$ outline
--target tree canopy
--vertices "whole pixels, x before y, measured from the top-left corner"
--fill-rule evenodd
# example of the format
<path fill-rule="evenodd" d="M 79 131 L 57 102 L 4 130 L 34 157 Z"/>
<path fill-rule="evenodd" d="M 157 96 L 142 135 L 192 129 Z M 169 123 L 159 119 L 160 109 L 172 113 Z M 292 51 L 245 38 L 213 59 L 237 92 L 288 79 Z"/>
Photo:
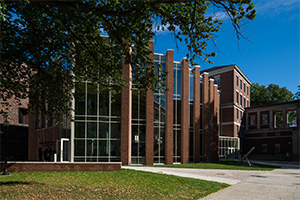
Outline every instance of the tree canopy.
<path fill-rule="evenodd" d="M 74 87 L 74 74 L 78 81 L 85 80 L 100 84 L 100 86 L 114 88 L 126 85 L 123 79 L 120 64 L 122 58 L 129 64 L 133 65 L 133 75 L 139 86 L 145 88 L 150 86 L 153 90 L 164 89 L 163 81 L 157 75 L 155 66 L 149 56 L 148 42 L 152 40 L 158 30 L 170 31 L 178 41 L 183 41 L 188 48 L 187 56 L 193 65 L 197 56 L 201 57 L 204 62 L 211 62 L 211 58 L 217 53 L 205 51 L 208 43 L 215 43 L 215 34 L 221 29 L 222 21 L 213 15 L 212 10 L 224 12 L 231 21 L 238 39 L 242 37 L 242 26 L 249 20 L 254 20 L 256 13 L 252 0 L 144 0 L 93 0 L 73 1 L 59 0 L 55 1 L 41 0 L 17 0 L 13 1 L 5 0 L 0 0 L 1 36 L 0 34 L 1 56 L 0 102 L 4 104 L 10 98 L 22 99 L 29 98 L 32 108 L 46 110 L 50 113 L 67 113 L 71 107 L 66 106 L 66 102 L 70 102 L 72 95 L 71 91 Z"/>
<path fill-rule="evenodd" d="M 251 91 L 250 95 L 251 101 L 251 106 L 264 105 L 269 104 L 273 104 L 291 101 L 293 100 L 293 93 L 290 91 L 285 87 L 280 87 L 279 85 L 275 84 L 269 84 L 268 86 L 262 85 L 260 85 L 257 83 L 251 85 Z"/>

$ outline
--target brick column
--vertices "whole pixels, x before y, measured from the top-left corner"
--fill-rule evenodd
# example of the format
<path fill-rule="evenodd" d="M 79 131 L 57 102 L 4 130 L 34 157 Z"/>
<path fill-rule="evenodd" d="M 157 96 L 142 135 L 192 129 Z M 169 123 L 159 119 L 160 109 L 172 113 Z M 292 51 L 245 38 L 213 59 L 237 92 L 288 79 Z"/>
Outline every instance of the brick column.
<path fill-rule="evenodd" d="M 214 119 L 213 123 L 214 129 L 213 133 L 211 133 L 213 139 L 212 144 L 212 152 L 211 161 L 216 162 L 218 161 L 219 157 L 219 95 L 218 86 L 216 85 L 214 85 L 214 101 L 213 99 L 214 105 L 213 104 L 214 109 L 214 113 L 213 115 Z"/>
<path fill-rule="evenodd" d="M 258 111 L 257 114 L 257 129 L 260 129 L 260 121 L 261 123 L 260 115 L 260 111 Z"/>
<path fill-rule="evenodd" d="M 283 128 L 286 128 L 287 126 L 287 110 L 285 109 L 282 110 L 283 122 Z"/>
<path fill-rule="evenodd" d="M 247 110 L 245 111 L 246 113 L 246 130 L 250 129 L 249 128 L 249 114 Z"/>
<path fill-rule="evenodd" d="M 209 128 L 209 98 L 208 81 L 208 73 L 203 72 L 203 116 L 204 116 L 203 123 L 203 134 L 204 146 L 203 151 L 204 149 L 203 155 L 204 159 L 203 160 L 204 162 L 208 162 L 208 158 L 209 142 L 208 136 Z"/>
<path fill-rule="evenodd" d="M 173 164 L 173 114 L 173 67 L 173 54 L 174 54 L 173 50 L 167 50 L 166 57 L 166 70 L 168 73 L 166 82 L 168 90 L 167 92 L 166 90 L 166 119 L 165 138 L 165 164 Z"/>
<path fill-rule="evenodd" d="M 274 124 L 273 110 L 270 110 L 269 113 L 269 128 L 272 129 L 274 128 L 273 122 Z"/>
<path fill-rule="evenodd" d="M 131 157 L 131 102 L 132 104 L 131 95 L 131 90 L 132 86 L 131 81 L 131 65 L 127 64 L 125 64 L 125 60 L 123 57 L 122 62 L 122 74 L 125 79 L 129 84 L 128 87 L 122 87 L 121 111 L 121 159 L 122 165 L 130 165 Z"/>
<path fill-rule="evenodd" d="M 200 66 L 195 66 L 194 69 L 194 111 L 193 112 L 194 116 L 194 161 L 195 163 L 199 163 L 200 161 L 200 147 L 201 149 L 200 138 L 200 115 Z"/>
<path fill-rule="evenodd" d="M 186 59 L 181 60 L 182 66 L 182 104 L 181 111 L 182 115 L 181 120 L 181 163 L 188 163 L 189 159 L 189 69 L 188 60 Z"/>
<path fill-rule="evenodd" d="M 214 134 L 215 134 L 214 131 L 214 79 L 209 79 L 209 130 L 208 135 L 209 145 L 208 158 L 210 162 L 211 162 L 213 158 Z"/>
<path fill-rule="evenodd" d="M 152 90 L 150 89 L 148 89 L 146 93 L 146 165 L 153 165 L 154 143 L 154 99 L 154 94 Z M 153 61 L 154 59 L 154 42 L 150 42 L 149 44 L 149 48 L 151 51 L 150 57 Z"/>

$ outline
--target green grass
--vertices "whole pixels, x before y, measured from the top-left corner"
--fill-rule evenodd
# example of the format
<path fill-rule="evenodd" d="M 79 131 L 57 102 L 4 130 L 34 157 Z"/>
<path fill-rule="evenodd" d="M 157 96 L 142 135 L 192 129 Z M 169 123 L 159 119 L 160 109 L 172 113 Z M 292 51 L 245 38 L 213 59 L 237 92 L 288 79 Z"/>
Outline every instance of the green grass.
<path fill-rule="evenodd" d="M 217 163 L 197 163 L 183 164 L 163 165 L 152 165 L 148 167 L 159 167 L 178 168 L 185 168 L 204 169 L 217 169 L 236 170 L 254 170 L 267 171 L 271 171 L 280 167 L 274 166 L 265 165 L 259 164 L 254 164 L 254 166 L 253 167 L 249 167 L 246 163 L 241 163 L 238 165 L 237 166 L 237 161 L 228 160 L 224 160 Z"/>
<path fill-rule="evenodd" d="M 198 199 L 221 189 L 230 186 L 226 184 L 181 177 L 130 170 L 121 170 L 112 172 L 55 172 L 20 172 L 10 173 L 10 176 L 0 176 L 0 199 L 87 199 L 174 199 Z"/>

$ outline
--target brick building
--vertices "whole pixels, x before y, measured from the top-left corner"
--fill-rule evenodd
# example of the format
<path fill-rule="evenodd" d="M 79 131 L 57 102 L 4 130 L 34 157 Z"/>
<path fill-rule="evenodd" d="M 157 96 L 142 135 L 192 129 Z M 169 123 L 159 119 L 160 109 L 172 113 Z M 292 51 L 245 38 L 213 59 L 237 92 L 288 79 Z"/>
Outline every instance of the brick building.
<path fill-rule="evenodd" d="M 28 148 L 28 130 L 29 118 L 27 114 L 28 112 L 28 103 L 29 103 L 28 99 L 23 99 L 18 102 L 13 98 L 8 100 L 9 106 L 5 106 L 0 103 L 0 110 L 7 111 L 7 118 L 0 115 L 0 131 L 4 133 L 0 137 L 1 141 L 0 146 L 0 160 L 4 160 L 4 151 L 5 143 L 7 143 L 7 147 L 8 149 L 7 154 L 9 160 L 27 160 L 28 154 L 27 156 Z M 6 119 L 10 125 L 6 128 L 3 123 Z M 7 134 L 7 141 L 5 141 L 5 134 Z"/>
<path fill-rule="evenodd" d="M 153 54 L 155 65 L 161 64 L 164 71 L 169 72 L 166 80 L 168 91 L 156 94 L 149 90 L 138 90 L 131 80 L 131 66 L 124 64 L 122 72 L 124 77 L 129 82 L 129 87 L 113 92 L 109 90 L 87 82 L 76 84 L 75 93 L 84 97 L 84 101 L 74 100 L 73 105 L 74 111 L 73 116 L 74 120 L 65 120 L 61 127 L 51 127 L 51 122 L 41 115 L 30 117 L 29 144 L 29 160 L 39 160 L 38 149 L 44 149 L 49 146 L 52 150 L 56 149 L 59 161 L 80 162 L 121 162 L 125 165 L 132 164 L 145 164 L 150 165 L 164 163 L 169 164 L 178 163 L 218 161 L 219 155 L 219 91 L 213 79 L 209 79 L 209 73 L 200 73 L 200 67 L 196 66 L 191 69 L 186 58 L 177 63 L 173 59 L 173 51 L 169 50 L 164 54 Z"/>
<path fill-rule="evenodd" d="M 299 102 L 295 101 L 291 101 L 293 102 L 288 102 L 270 105 L 257 106 L 251 107 L 246 109 L 245 123 L 246 125 L 244 135 L 242 135 L 242 141 L 243 147 L 245 152 L 249 151 L 253 146 L 255 149 L 251 155 L 252 158 L 269 159 L 286 159 L 287 155 L 299 160 L 300 150 L 300 134 L 299 127 L 300 113 Z"/>
<path fill-rule="evenodd" d="M 217 85 L 220 92 L 220 111 L 221 115 L 220 117 L 221 125 L 220 134 L 221 136 L 238 137 L 242 126 L 242 120 L 245 112 L 245 108 L 250 107 L 250 87 L 252 83 L 242 71 L 241 71 L 237 65 L 227 65 L 225 66 L 214 67 L 203 71 L 209 73 L 209 77 L 214 79 Z"/>

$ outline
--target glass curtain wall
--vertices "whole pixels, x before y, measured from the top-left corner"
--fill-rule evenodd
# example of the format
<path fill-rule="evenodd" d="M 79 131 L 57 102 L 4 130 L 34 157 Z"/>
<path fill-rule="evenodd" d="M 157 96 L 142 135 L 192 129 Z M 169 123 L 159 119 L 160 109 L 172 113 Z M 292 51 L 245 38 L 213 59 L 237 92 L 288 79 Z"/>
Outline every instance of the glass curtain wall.
<path fill-rule="evenodd" d="M 75 115 L 74 128 L 75 126 L 74 135 L 74 162 L 120 162 L 120 153 L 121 121 L 121 89 L 116 91 L 112 91 L 87 82 L 80 83 L 76 83 L 75 90 Z"/>
<path fill-rule="evenodd" d="M 133 87 L 132 92 L 132 140 L 131 144 L 132 148 L 131 163 L 134 164 L 145 164 L 145 143 L 146 121 L 146 92 L 143 90 L 139 90 Z"/>
<path fill-rule="evenodd" d="M 155 93 L 154 96 L 154 153 L 154 163 L 164 163 L 165 159 L 165 125 L 166 105 L 166 95 L 165 91 L 161 93 Z M 162 71 L 165 72 L 166 70 L 166 56 L 161 54 L 155 54 L 154 57 L 154 61 L 156 66 L 160 65 L 160 63 L 162 67 Z"/>
<path fill-rule="evenodd" d="M 181 63 L 175 62 L 174 61 L 173 76 L 174 85 L 173 100 L 173 115 L 174 113 L 173 122 L 173 143 L 174 141 L 173 150 L 173 162 L 176 163 L 181 162 L 181 106 L 182 86 L 182 68 Z"/>
<path fill-rule="evenodd" d="M 194 162 L 194 74 L 192 70 L 190 70 L 189 73 L 189 162 Z"/>

